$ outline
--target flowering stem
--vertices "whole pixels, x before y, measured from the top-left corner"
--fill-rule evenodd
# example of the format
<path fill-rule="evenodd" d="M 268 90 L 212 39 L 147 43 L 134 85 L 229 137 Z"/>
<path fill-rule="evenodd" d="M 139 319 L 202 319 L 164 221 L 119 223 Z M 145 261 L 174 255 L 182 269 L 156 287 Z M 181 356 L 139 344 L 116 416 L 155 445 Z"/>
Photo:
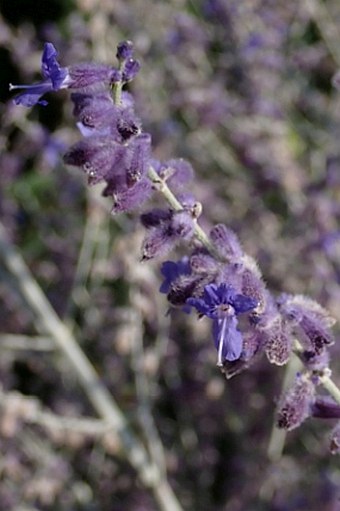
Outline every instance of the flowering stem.
<path fill-rule="evenodd" d="M 179 211 L 183 209 L 182 205 L 173 193 L 164 180 L 162 180 L 153 167 L 150 166 L 148 170 L 148 176 L 149 178 L 157 189 L 164 197 L 170 205 L 175 211 Z M 319 375 L 319 381 L 336 402 L 340 405 L 340 390 L 330 378 L 331 371 L 328 368 L 328 372 L 324 371 L 322 375 Z M 204 230 L 196 223 L 194 231 L 196 237 L 211 254 L 219 260 L 221 260 L 221 256 L 217 252 Z M 295 344 L 298 357 L 298 352 L 302 350 L 301 344 L 296 339 Z"/>
<path fill-rule="evenodd" d="M 177 198 L 173 193 L 164 180 L 163 181 L 151 165 L 148 171 L 149 178 L 157 189 L 164 197 L 170 205 L 175 211 L 180 211 L 184 209 L 182 205 Z M 221 256 L 216 250 L 214 246 L 205 232 L 200 226 L 196 221 L 194 232 L 196 237 L 202 244 L 216 259 L 221 260 Z"/>
<path fill-rule="evenodd" d="M 164 197 L 170 205 L 175 211 L 179 211 L 183 209 L 182 205 L 163 179 L 158 175 L 154 168 L 150 166 L 148 170 L 148 176 L 149 178 L 157 189 Z M 319 375 L 319 381 L 336 402 L 340 405 L 340 390 L 330 378 L 331 371 L 328 368 L 328 372 L 325 370 L 322 375 Z M 212 255 L 219 260 L 221 260 L 221 255 L 217 253 L 217 252 L 204 230 L 196 223 L 194 231 L 196 237 L 209 252 Z M 296 339 L 295 344 L 297 357 L 298 355 L 303 350 L 301 345 Z"/>

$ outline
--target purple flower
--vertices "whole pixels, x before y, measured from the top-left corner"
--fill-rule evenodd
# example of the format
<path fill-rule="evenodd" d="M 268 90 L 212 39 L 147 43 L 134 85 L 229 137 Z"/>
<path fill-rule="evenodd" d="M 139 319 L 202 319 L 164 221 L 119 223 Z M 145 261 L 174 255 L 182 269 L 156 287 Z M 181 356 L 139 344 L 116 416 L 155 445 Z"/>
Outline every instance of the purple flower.
<path fill-rule="evenodd" d="M 183 258 L 176 262 L 171 261 L 167 261 L 162 264 L 161 269 L 162 274 L 165 279 L 162 284 L 159 290 L 162 293 L 168 293 L 170 289 L 172 283 L 178 278 L 183 275 L 191 275 L 191 269 L 188 256 Z"/>
<path fill-rule="evenodd" d="M 204 289 L 203 297 L 199 298 L 189 298 L 186 303 L 195 307 L 201 316 L 206 316 L 213 319 L 213 336 L 216 348 L 218 351 L 218 365 L 223 366 L 224 361 L 231 361 L 239 359 L 241 355 L 243 347 L 243 341 L 242 336 L 237 327 L 237 315 L 248 312 L 254 309 L 258 304 L 256 300 L 241 294 L 237 294 L 233 287 L 223 283 L 219 285 L 213 284 L 206 285 Z"/>
<path fill-rule="evenodd" d="M 39 99 L 46 93 L 68 87 L 70 79 L 68 68 L 61 68 L 57 60 L 57 52 L 52 43 L 45 43 L 42 58 L 41 70 L 44 81 L 31 85 L 9 85 L 10 90 L 19 89 L 25 89 L 25 91 L 14 97 L 15 104 L 30 107 L 36 104 L 47 105 L 47 101 Z"/>

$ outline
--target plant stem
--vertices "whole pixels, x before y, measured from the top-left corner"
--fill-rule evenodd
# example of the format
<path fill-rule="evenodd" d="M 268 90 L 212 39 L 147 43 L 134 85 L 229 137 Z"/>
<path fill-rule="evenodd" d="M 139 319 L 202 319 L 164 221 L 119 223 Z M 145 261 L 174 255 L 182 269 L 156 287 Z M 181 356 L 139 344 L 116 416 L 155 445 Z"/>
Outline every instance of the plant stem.
<path fill-rule="evenodd" d="M 30 272 L 19 252 L 6 238 L 5 228 L 0 224 L 0 256 L 16 283 L 16 287 L 36 318 L 37 328 L 52 339 L 68 361 L 97 413 L 105 421 L 116 431 L 120 440 L 122 449 L 126 457 L 135 469 L 144 485 L 151 490 L 162 511 L 182 511 L 182 508 L 166 479 L 162 475 L 158 466 L 151 461 L 145 447 L 136 436 L 129 426 L 126 418 L 110 393 L 100 379 L 91 363 L 82 350 L 71 332 L 59 318 Z"/>
<path fill-rule="evenodd" d="M 330 375 L 331 371 L 329 369 L 329 374 L 323 374 L 320 378 L 320 382 L 327 391 L 332 397 L 336 403 L 340 404 L 340 390 L 330 377 Z"/>

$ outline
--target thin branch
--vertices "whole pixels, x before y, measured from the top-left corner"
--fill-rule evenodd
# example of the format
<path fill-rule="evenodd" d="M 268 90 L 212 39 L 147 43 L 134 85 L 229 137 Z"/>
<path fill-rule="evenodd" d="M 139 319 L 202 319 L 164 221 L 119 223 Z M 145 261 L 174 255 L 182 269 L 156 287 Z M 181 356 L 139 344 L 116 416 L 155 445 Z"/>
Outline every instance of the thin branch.
<path fill-rule="evenodd" d="M 108 422 L 117 433 L 120 439 L 122 448 L 128 460 L 135 469 L 144 485 L 150 487 L 162 511 L 181 511 L 181 506 L 168 483 L 162 476 L 159 469 L 150 459 L 143 445 L 130 428 L 124 415 L 111 395 L 101 381 L 92 365 L 67 327 L 61 321 L 51 306 L 29 270 L 17 249 L 7 240 L 4 227 L 0 224 L 0 255 L 10 273 L 15 277 L 17 286 L 20 292 L 37 319 L 37 324 L 42 332 L 50 336 L 68 361 L 78 377 L 79 381 L 97 413 L 104 420 Z"/>
<path fill-rule="evenodd" d="M 80 418 L 76 417 L 64 417 L 48 411 L 44 410 L 40 402 L 36 397 L 26 396 L 16 391 L 5 392 L 0 388 L 0 408 L 3 414 L 7 412 L 14 415 L 27 423 L 39 425 L 49 430 L 65 431 L 69 431 L 75 432 L 89 436 L 100 437 L 107 433 L 112 433 L 112 427 L 109 423 L 102 420 L 84 417 Z"/>
<path fill-rule="evenodd" d="M 0 334 L 0 349 L 18 350 L 41 351 L 55 351 L 55 343 L 49 337 L 39 336 L 30 336 L 15 334 Z"/>
<path fill-rule="evenodd" d="M 139 312 L 136 304 L 134 304 L 133 319 L 131 327 L 133 338 L 133 345 L 132 352 L 135 381 L 138 404 L 137 412 L 141 426 L 142 426 L 150 456 L 160 469 L 164 475 L 166 471 L 166 464 L 163 446 L 160 440 L 156 426 L 153 419 L 150 395 L 150 385 L 144 369 L 144 364 L 145 356 L 143 344 L 143 331 L 142 318 Z M 138 291 L 130 289 L 131 302 Z"/>

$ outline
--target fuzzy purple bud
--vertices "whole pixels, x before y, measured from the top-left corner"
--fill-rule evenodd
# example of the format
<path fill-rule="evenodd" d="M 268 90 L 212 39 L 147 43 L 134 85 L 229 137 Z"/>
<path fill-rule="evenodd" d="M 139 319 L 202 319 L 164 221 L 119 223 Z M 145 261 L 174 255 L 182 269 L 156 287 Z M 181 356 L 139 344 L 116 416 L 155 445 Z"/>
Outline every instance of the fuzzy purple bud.
<path fill-rule="evenodd" d="M 128 188 L 132 186 L 142 178 L 146 176 L 149 164 L 151 152 L 151 136 L 147 133 L 143 133 L 133 138 L 130 143 L 126 144 L 127 150 L 124 162 L 126 174 L 126 180 Z"/>
<path fill-rule="evenodd" d="M 160 257 L 166 255 L 174 247 L 175 241 L 173 237 L 168 235 L 166 230 L 162 228 L 153 228 L 145 238 L 142 247 L 142 261 L 153 259 L 156 257 Z"/>
<path fill-rule="evenodd" d="M 142 249 L 142 259 L 147 260 L 164 255 L 170 251 L 180 239 L 189 239 L 193 236 L 194 230 L 194 221 L 191 214 L 187 211 L 183 210 L 183 211 L 174 212 L 169 220 L 163 222 L 158 226 L 151 229 L 145 238 Z"/>
<path fill-rule="evenodd" d="M 173 211 L 170 209 L 165 209 L 156 208 L 152 210 L 142 214 L 140 217 L 141 222 L 144 227 L 148 229 L 153 227 L 157 227 L 165 222 L 170 221 L 173 215 Z"/>
<path fill-rule="evenodd" d="M 265 352 L 269 361 L 274 364 L 279 366 L 284 365 L 288 362 L 292 352 L 292 338 L 281 316 L 278 314 L 273 320 L 262 327 L 259 324 L 258 328 L 261 332 L 264 338 Z"/>
<path fill-rule="evenodd" d="M 228 228 L 223 224 L 218 224 L 213 227 L 210 233 L 210 238 L 219 253 L 221 257 L 227 260 L 232 260 L 232 261 L 241 259 L 243 255 L 243 251 L 240 244 L 237 236 L 232 230 Z"/>
<path fill-rule="evenodd" d="M 265 285 L 256 267 L 255 269 L 246 268 L 241 273 L 241 289 L 243 294 L 250 296 L 257 300 L 258 304 L 256 311 L 258 314 L 264 311 L 265 309 L 268 298 L 268 294 L 266 290 Z"/>
<path fill-rule="evenodd" d="M 94 93 L 107 91 L 108 88 L 114 83 L 119 80 L 120 76 L 118 70 L 107 65 L 91 63 L 83 63 L 74 65 L 69 68 L 70 81 L 69 88 L 74 90 L 78 89 L 85 93 Z"/>
<path fill-rule="evenodd" d="M 255 327 L 262 335 L 266 354 L 269 361 L 277 365 L 282 365 L 286 364 L 290 357 L 292 350 L 292 336 L 289 324 L 280 314 L 274 301 L 266 290 L 266 297 L 265 301 L 266 305 L 264 312 L 252 317 Z"/>
<path fill-rule="evenodd" d="M 133 45 L 132 41 L 128 40 L 124 40 L 126 41 L 121 41 L 117 46 L 117 51 L 116 56 L 119 61 L 122 61 L 131 58 L 133 55 Z"/>
<path fill-rule="evenodd" d="M 119 171 L 124 164 L 124 159 L 127 151 L 126 147 L 119 144 L 110 137 L 102 136 L 96 137 L 89 137 L 80 141 L 71 147 L 64 156 L 64 162 L 69 165 L 79 167 L 88 175 L 89 184 L 95 184 L 103 180 L 109 180 L 113 174 Z"/>
<path fill-rule="evenodd" d="M 278 427 L 290 431 L 301 425 L 304 420 L 311 416 L 312 412 L 312 407 L 315 401 L 315 384 L 305 375 L 299 376 L 298 374 L 293 385 L 285 394 L 282 399 L 278 409 L 277 422 Z"/>
<path fill-rule="evenodd" d="M 212 281 L 214 278 L 217 274 L 218 270 L 218 264 L 214 258 L 208 254 L 199 252 L 194 254 L 190 258 L 190 264 L 193 272 L 197 274 L 210 276 Z"/>
<path fill-rule="evenodd" d="M 103 195 L 106 196 L 112 195 L 114 202 L 111 212 L 113 214 L 135 210 L 138 210 L 150 196 L 152 193 L 152 186 L 150 180 L 145 178 L 137 182 L 133 187 L 119 191 L 112 192 L 112 189 L 110 189 L 110 182 L 103 192 Z"/>
<path fill-rule="evenodd" d="M 117 121 L 117 130 L 121 137 L 124 142 L 129 139 L 133 136 L 140 134 L 141 130 L 141 122 L 139 118 L 135 114 L 132 109 L 126 109 L 121 111 Z"/>
<path fill-rule="evenodd" d="M 114 139 L 118 141 L 119 135 L 116 127 L 118 114 L 117 109 L 114 105 L 110 93 L 105 93 L 94 95 L 78 93 L 71 94 L 71 99 L 74 104 L 74 108 L 73 113 L 78 121 L 77 125 L 82 135 L 86 137 L 96 135 L 112 135 Z"/>
<path fill-rule="evenodd" d="M 324 349 L 321 353 L 317 353 L 305 350 L 299 355 L 303 363 L 306 368 L 312 371 L 323 371 L 329 367 L 330 356 L 328 351 Z"/>
<path fill-rule="evenodd" d="M 136 60 L 132 58 L 128 58 L 125 62 L 124 68 L 122 72 L 122 81 L 126 83 L 127 82 L 132 81 L 138 73 L 141 67 L 139 61 Z"/>
<path fill-rule="evenodd" d="M 327 347 L 334 343 L 334 338 L 329 328 L 336 322 L 323 307 L 313 300 L 307 297 L 300 295 L 293 296 L 291 295 L 282 295 L 278 301 L 280 309 L 287 319 L 294 327 L 298 336 L 306 350 L 319 354 Z"/>
<path fill-rule="evenodd" d="M 182 189 L 182 187 L 192 180 L 194 173 L 193 169 L 190 163 L 185 160 L 181 158 L 179 159 L 172 159 L 162 163 L 154 161 L 152 162 L 153 166 L 158 174 L 159 174 L 160 178 L 167 182 L 174 191 L 178 191 Z"/>

